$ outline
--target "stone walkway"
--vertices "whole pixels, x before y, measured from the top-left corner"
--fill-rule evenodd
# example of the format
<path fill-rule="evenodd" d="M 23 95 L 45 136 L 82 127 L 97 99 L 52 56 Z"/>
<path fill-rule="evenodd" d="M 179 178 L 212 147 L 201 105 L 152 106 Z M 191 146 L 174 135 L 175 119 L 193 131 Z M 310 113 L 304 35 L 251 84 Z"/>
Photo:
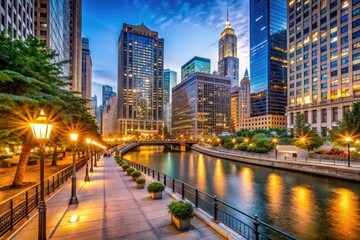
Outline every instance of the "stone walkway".
<path fill-rule="evenodd" d="M 136 184 L 115 162 L 113 158 L 105 158 L 100 160 L 97 167 L 91 177 L 91 181 L 87 183 L 83 182 L 84 168 L 77 174 L 78 178 L 77 185 L 79 204 L 75 206 L 68 206 L 71 189 L 71 184 L 69 184 L 61 190 L 52 198 L 48 201 L 47 222 L 47 234 L 49 239 L 75 239 L 79 240 L 84 239 L 158 239 L 224 239 L 204 222 L 195 216 L 190 230 L 181 232 L 177 230 L 171 223 L 170 215 L 167 211 L 167 205 L 174 200 L 164 192 L 162 200 L 151 200 L 146 189 L 137 189 Z M 36 215 L 29 223 L 14 236 L 10 239 L 37 239 L 38 216 Z M 77 214 L 80 217 L 76 223 L 68 223 L 73 214 Z"/>

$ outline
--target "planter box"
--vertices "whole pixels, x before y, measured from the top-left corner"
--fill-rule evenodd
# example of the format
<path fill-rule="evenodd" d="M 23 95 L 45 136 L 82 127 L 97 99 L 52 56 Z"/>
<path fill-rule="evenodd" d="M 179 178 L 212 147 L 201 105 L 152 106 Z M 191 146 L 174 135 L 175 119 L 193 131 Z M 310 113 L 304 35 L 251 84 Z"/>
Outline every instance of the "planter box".
<path fill-rule="evenodd" d="M 140 177 L 132 177 L 133 181 L 135 181 Z"/>
<path fill-rule="evenodd" d="M 145 185 L 145 183 L 140 183 L 142 184 L 137 184 L 137 188 L 140 189 L 144 189 Z"/>
<path fill-rule="evenodd" d="M 150 195 L 153 200 L 160 199 L 162 199 L 162 191 L 160 192 L 150 192 Z"/>
<path fill-rule="evenodd" d="M 180 230 L 185 230 L 190 228 L 191 222 L 191 218 L 182 220 L 175 217 L 171 214 L 171 218 L 173 223 L 179 231 Z"/>
<path fill-rule="evenodd" d="M 127 175 L 130 176 L 131 176 L 131 172 L 127 172 Z"/>

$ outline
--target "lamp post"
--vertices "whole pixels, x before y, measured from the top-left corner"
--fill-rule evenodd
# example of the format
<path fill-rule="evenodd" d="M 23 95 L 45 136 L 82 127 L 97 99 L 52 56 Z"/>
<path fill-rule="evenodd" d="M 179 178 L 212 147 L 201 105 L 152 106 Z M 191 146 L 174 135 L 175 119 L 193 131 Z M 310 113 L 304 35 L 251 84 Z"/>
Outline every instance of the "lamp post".
<path fill-rule="evenodd" d="M 93 152 L 94 154 L 93 158 L 94 156 L 94 167 L 97 167 L 96 151 L 96 150 L 95 148 Z M 96 142 L 95 141 L 91 141 L 91 142 L 94 146 Z"/>
<path fill-rule="evenodd" d="M 348 167 L 350 167 L 350 143 L 352 139 L 351 137 L 345 137 L 345 141 L 347 142 L 348 146 L 348 160 L 347 158 L 348 163 Z"/>
<path fill-rule="evenodd" d="M 93 165 L 93 150 L 91 146 L 90 148 L 90 144 L 92 144 L 92 141 L 90 141 L 89 145 L 88 145 L 90 149 L 90 172 L 94 172 Z"/>
<path fill-rule="evenodd" d="M 44 174 L 45 144 L 48 139 L 49 139 L 52 128 L 53 125 L 49 122 L 43 111 L 41 111 L 39 116 L 34 122 L 30 124 L 34 138 L 36 139 L 39 144 L 41 149 L 40 172 L 40 195 L 39 208 L 38 206 L 39 212 L 38 237 L 39 240 L 46 240 L 46 204 L 44 194 Z"/>
<path fill-rule="evenodd" d="M 72 188 L 71 197 L 69 202 L 69 206 L 70 205 L 78 204 L 78 200 L 76 194 L 76 157 L 75 148 L 75 144 L 78 138 L 78 134 L 74 133 L 72 133 L 71 132 L 70 137 L 72 144 L 73 163 L 72 183 Z"/>
<path fill-rule="evenodd" d="M 278 139 L 277 138 L 273 138 L 272 141 L 275 146 L 275 159 L 277 159 L 277 147 Z"/>
<path fill-rule="evenodd" d="M 86 173 L 84 181 L 87 182 L 89 182 L 90 181 L 89 174 L 88 164 L 89 160 L 89 144 L 91 143 L 91 139 L 89 138 L 86 139 L 87 147 L 87 154 L 86 169 Z"/>

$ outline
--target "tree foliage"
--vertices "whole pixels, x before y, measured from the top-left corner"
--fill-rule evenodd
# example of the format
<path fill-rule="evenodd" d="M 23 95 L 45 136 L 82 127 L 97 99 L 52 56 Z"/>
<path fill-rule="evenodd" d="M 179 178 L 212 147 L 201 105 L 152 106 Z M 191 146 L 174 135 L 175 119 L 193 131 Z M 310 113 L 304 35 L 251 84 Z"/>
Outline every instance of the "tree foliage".
<path fill-rule="evenodd" d="M 296 146 L 300 148 L 308 151 L 312 151 L 319 148 L 320 147 L 324 144 L 325 140 L 321 137 L 319 135 L 315 130 L 311 129 L 310 125 L 306 123 L 304 114 L 300 113 L 297 113 L 295 119 L 295 125 L 294 125 L 296 137 L 294 144 Z"/>

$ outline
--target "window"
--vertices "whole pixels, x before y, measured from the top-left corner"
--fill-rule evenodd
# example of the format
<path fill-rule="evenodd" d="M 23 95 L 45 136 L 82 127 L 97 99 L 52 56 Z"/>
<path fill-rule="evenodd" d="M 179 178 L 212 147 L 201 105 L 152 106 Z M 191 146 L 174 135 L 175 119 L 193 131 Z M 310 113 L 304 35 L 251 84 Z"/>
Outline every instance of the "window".
<path fill-rule="evenodd" d="M 316 65 L 317 63 L 317 58 L 316 58 L 312 60 L 312 65 Z"/>
<path fill-rule="evenodd" d="M 342 77 L 342 84 L 346 84 L 349 83 L 349 78 L 348 77 L 344 77 L 343 79 Z"/>
<path fill-rule="evenodd" d="M 304 60 L 305 60 L 309 58 L 309 53 L 308 53 L 304 55 Z"/>
<path fill-rule="evenodd" d="M 327 70 L 327 64 L 323 64 L 322 66 L 321 64 L 321 71 Z"/>
<path fill-rule="evenodd" d="M 321 89 L 326 89 L 327 87 L 327 83 L 322 83 L 321 85 Z"/>
<path fill-rule="evenodd" d="M 341 44 L 344 44 L 348 42 L 348 36 L 344 36 L 346 37 L 341 38 Z"/>
<path fill-rule="evenodd" d="M 331 51 L 330 57 L 333 58 L 337 57 L 337 50 L 336 50 L 332 52 Z"/>
<path fill-rule="evenodd" d="M 321 55 L 321 62 L 323 62 L 327 60 L 327 55 L 323 55 L 322 57 Z"/>
<path fill-rule="evenodd" d="M 317 123 L 317 110 L 312 110 L 312 123 Z"/>
<path fill-rule="evenodd" d="M 328 76 L 327 73 L 323 73 L 325 74 L 321 74 L 321 80 L 326 80 Z"/>
<path fill-rule="evenodd" d="M 316 56 L 318 52 L 317 50 L 315 50 L 312 52 L 312 56 Z M 360 42 L 359 42 L 360 43 Z M 360 44 L 359 45 L 360 45 Z"/>
<path fill-rule="evenodd" d="M 321 47 L 321 52 L 325 52 L 327 49 L 327 45 Z"/>
<path fill-rule="evenodd" d="M 348 57 L 344 57 L 341 59 L 341 63 L 344 64 L 348 63 Z"/>
<path fill-rule="evenodd" d="M 344 32 L 348 32 L 348 25 L 344 25 L 346 26 L 341 27 L 341 34 L 346 33 Z"/>
<path fill-rule="evenodd" d="M 360 14 L 360 7 L 354 10 L 353 11 L 352 15 L 354 16 L 352 17 L 358 16 L 356 15 Z"/>
<path fill-rule="evenodd" d="M 294 91 L 291 91 L 290 94 L 290 96 L 294 96 Z"/>
<path fill-rule="evenodd" d="M 348 67 L 345 67 L 341 69 L 341 74 L 344 74 L 348 73 L 349 69 Z"/>
<path fill-rule="evenodd" d="M 343 23 L 347 21 L 348 21 L 348 14 L 347 14 L 342 17 L 341 18 L 341 23 Z"/>
<path fill-rule="evenodd" d="M 327 123 L 327 109 L 321 109 L 321 122 L 325 123 L 326 121 Z"/>
<path fill-rule="evenodd" d="M 353 75 L 353 82 L 359 81 L 360 79 L 360 74 L 355 74 L 357 75 Z"/>
<path fill-rule="evenodd" d="M 290 86 L 290 88 L 294 88 L 294 83 L 291 83 Z"/>
<path fill-rule="evenodd" d="M 352 22 L 352 27 L 354 28 L 360 25 L 360 19 L 358 19 Z"/>
<path fill-rule="evenodd" d="M 332 80 L 331 83 L 331 87 L 339 85 L 338 84 L 338 80 L 336 79 L 334 80 Z"/>
<path fill-rule="evenodd" d="M 304 111 L 305 122 L 308 123 L 308 111 Z"/>
<path fill-rule="evenodd" d="M 353 38 L 354 39 L 360 37 L 360 31 L 355 31 L 357 32 L 353 32 L 352 36 Z"/>
<path fill-rule="evenodd" d="M 332 61 L 330 64 L 331 68 L 337 67 L 337 61 Z"/>
<path fill-rule="evenodd" d="M 313 85 L 312 88 L 313 92 L 314 91 L 318 89 L 318 86 L 317 85 Z"/>
<path fill-rule="evenodd" d="M 332 110 L 332 121 L 335 122 L 333 121 L 338 121 L 338 107 L 333 107 Z"/>
<path fill-rule="evenodd" d="M 300 95 L 301 93 L 301 89 L 297 89 L 299 90 L 296 90 L 296 94 Z"/>
<path fill-rule="evenodd" d="M 316 82 L 318 79 L 318 77 L 316 76 L 312 78 L 312 82 Z"/>
<path fill-rule="evenodd" d="M 302 85 L 302 82 L 300 81 L 296 83 L 297 88 L 298 87 Z"/>
<path fill-rule="evenodd" d="M 309 79 L 305 79 L 304 81 L 304 85 L 307 84 L 309 84 Z"/>

